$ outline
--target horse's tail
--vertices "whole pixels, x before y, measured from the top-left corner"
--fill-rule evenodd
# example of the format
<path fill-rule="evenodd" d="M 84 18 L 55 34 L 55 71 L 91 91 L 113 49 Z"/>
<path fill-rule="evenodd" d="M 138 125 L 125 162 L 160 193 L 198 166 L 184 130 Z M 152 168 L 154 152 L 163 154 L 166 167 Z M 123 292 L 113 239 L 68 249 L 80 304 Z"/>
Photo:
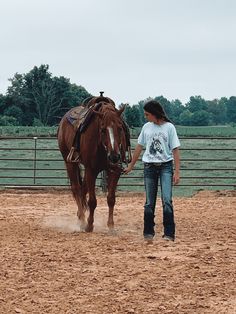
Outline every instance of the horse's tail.
<path fill-rule="evenodd" d="M 84 210 L 88 209 L 88 207 L 86 195 L 85 186 L 83 185 L 82 168 L 80 164 L 77 164 L 77 172 L 78 188 L 78 194 L 80 197 L 82 206 Z"/>
<path fill-rule="evenodd" d="M 86 193 L 83 189 L 83 184 L 82 171 L 81 167 L 78 163 L 68 162 L 67 158 L 74 140 L 75 133 L 73 128 L 68 122 L 65 116 L 61 121 L 59 125 L 57 135 L 59 148 L 63 157 L 66 166 L 68 178 L 69 178 L 72 193 L 78 207 L 78 216 L 82 216 L 87 208 Z"/>

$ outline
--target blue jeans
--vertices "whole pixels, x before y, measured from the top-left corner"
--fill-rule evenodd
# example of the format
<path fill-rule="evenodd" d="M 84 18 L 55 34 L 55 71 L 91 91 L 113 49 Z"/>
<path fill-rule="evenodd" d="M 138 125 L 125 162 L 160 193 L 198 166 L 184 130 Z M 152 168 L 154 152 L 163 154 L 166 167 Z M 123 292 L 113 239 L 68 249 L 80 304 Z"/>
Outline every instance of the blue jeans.
<path fill-rule="evenodd" d="M 163 218 L 164 234 L 171 237 L 175 238 L 175 229 L 174 214 L 172 200 L 172 189 L 173 167 L 173 162 L 171 161 L 158 166 L 154 164 L 150 163 L 144 163 L 144 182 L 146 193 L 146 200 L 144 208 L 144 230 L 143 232 L 144 236 L 148 234 L 155 235 L 155 229 L 154 231 L 155 223 L 154 221 L 155 217 L 155 211 L 156 201 L 158 189 L 158 182 L 160 178 L 161 195 L 163 211 Z"/>

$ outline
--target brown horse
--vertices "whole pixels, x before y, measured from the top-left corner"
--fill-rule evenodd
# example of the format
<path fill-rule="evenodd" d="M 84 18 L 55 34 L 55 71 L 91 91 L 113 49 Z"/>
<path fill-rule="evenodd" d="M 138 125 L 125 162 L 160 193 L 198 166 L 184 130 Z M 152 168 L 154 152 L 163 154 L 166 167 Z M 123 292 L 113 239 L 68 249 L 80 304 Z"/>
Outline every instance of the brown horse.
<path fill-rule="evenodd" d="M 112 230 L 114 227 L 113 214 L 115 202 L 115 195 L 116 187 L 122 171 L 122 162 L 127 162 L 126 153 L 128 150 L 130 159 L 130 149 L 128 149 L 127 134 L 127 129 L 121 116 L 124 106 L 119 110 L 115 108 L 114 102 L 109 98 L 101 96 L 102 97 L 95 97 L 89 100 L 88 106 L 95 104 L 97 109 L 92 111 L 91 121 L 86 128 L 80 135 L 79 150 L 79 163 L 72 162 L 68 160 L 68 155 L 70 154 L 76 133 L 75 129 L 72 124 L 68 121 L 69 112 L 63 117 L 59 125 L 58 132 L 58 142 L 61 153 L 65 162 L 68 175 L 70 180 L 72 192 L 78 206 L 78 210 L 77 214 L 80 222 L 81 229 L 89 232 L 93 232 L 94 214 L 97 203 L 95 188 L 96 179 L 99 173 L 105 170 L 107 174 L 107 184 L 108 188 L 107 199 L 109 210 L 108 223 L 107 221 L 108 228 Z M 85 212 L 87 208 L 90 212 L 86 224 L 85 217 Z M 84 173 L 82 177 L 81 168 L 84 168 Z"/>

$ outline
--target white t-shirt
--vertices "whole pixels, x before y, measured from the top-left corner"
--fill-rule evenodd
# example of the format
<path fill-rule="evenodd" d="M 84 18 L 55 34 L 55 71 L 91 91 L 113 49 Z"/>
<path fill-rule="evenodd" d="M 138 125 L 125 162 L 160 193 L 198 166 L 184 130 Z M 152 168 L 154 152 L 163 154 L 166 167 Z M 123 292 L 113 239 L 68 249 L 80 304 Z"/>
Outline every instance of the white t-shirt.
<path fill-rule="evenodd" d="M 145 153 L 143 154 L 142 161 L 145 162 L 167 162 L 173 159 L 172 150 L 180 146 L 180 143 L 177 135 L 176 130 L 173 124 L 169 122 L 165 122 L 160 125 L 158 125 L 152 122 L 147 122 L 142 128 L 141 132 L 138 138 L 138 144 L 142 145 L 142 146 L 146 147 Z"/>

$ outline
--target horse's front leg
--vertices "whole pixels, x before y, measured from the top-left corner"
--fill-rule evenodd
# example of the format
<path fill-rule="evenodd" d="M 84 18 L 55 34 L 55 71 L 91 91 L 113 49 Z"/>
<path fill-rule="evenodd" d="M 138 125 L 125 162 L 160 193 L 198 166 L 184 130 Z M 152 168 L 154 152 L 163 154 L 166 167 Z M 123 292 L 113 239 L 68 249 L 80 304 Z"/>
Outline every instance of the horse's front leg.
<path fill-rule="evenodd" d="M 87 221 L 87 225 L 85 229 L 86 232 L 92 232 L 94 227 L 94 212 L 97 205 L 97 201 L 95 192 L 95 188 L 96 176 L 98 175 L 92 172 L 94 171 L 86 169 L 85 172 L 86 187 L 88 192 L 88 199 L 89 215 Z"/>
<path fill-rule="evenodd" d="M 108 174 L 107 183 L 108 181 L 108 187 L 107 202 L 109 209 L 109 213 L 108 218 L 107 225 L 110 231 L 113 231 L 114 227 L 114 222 L 113 218 L 115 202 L 116 201 L 115 196 L 116 188 L 120 175 L 121 174 L 114 171 L 110 171 L 110 169 L 107 174 Z"/>

